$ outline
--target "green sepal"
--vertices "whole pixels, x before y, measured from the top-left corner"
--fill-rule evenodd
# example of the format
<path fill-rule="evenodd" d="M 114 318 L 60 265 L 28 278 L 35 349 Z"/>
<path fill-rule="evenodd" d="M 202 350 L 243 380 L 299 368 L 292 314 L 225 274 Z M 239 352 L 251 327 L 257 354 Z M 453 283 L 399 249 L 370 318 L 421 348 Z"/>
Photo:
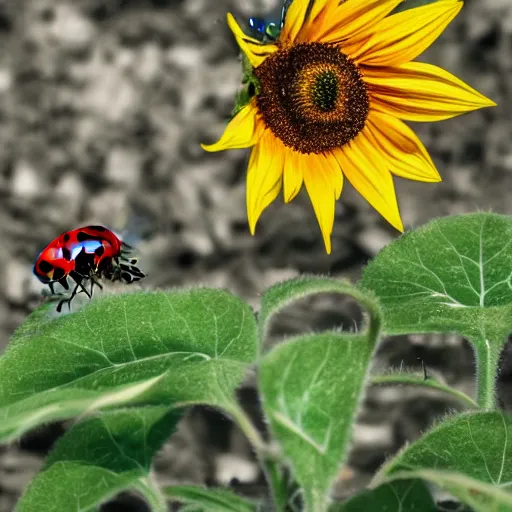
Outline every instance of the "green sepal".
<path fill-rule="evenodd" d="M 237 115 L 241 109 L 248 105 L 252 98 L 260 93 L 260 83 L 254 73 L 254 69 L 246 55 L 242 51 L 242 68 L 243 70 L 242 83 L 241 87 L 236 96 L 235 103 L 231 116 L 231 119 Z"/>

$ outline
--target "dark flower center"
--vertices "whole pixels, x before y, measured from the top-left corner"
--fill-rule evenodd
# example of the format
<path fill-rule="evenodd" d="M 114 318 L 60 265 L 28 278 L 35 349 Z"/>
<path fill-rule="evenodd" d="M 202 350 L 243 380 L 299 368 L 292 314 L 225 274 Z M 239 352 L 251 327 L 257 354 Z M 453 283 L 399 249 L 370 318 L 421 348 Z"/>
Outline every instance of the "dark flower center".
<path fill-rule="evenodd" d="M 311 91 L 312 93 L 312 101 L 320 111 L 327 112 L 332 111 L 336 106 L 336 101 L 338 97 L 338 89 L 339 85 L 335 71 L 327 70 L 317 74 Z"/>
<path fill-rule="evenodd" d="M 364 127 L 369 108 L 369 99 L 366 86 L 356 65 L 335 46 L 318 43 L 302 43 L 278 51 L 267 58 L 254 72 L 259 82 L 259 92 L 256 99 L 259 110 L 265 123 L 284 144 L 302 153 L 320 153 L 344 145 L 354 138 Z"/>

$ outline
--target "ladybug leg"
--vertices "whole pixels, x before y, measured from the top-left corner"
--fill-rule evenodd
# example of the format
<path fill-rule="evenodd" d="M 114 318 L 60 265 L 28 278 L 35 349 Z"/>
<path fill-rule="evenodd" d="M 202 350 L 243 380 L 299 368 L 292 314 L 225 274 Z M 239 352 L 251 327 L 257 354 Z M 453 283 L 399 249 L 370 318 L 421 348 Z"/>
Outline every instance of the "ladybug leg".
<path fill-rule="evenodd" d="M 103 290 L 103 286 L 102 285 L 97 278 L 96 274 L 94 274 L 94 273 L 90 275 L 91 285 L 91 296 L 94 285 L 98 286 L 101 290 Z"/>
<path fill-rule="evenodd" d="M 57 281 L 53 281 L 48 283 L 48 285 L 50 289 L 52 295 L 62 295 L 62 293 L 58 292 L 56 292 L 54 287 L 56 282 L 60 284 L 64 289 L 69 290 L 69 284 L 66 277 L 63 277 L 63 278 Z"/>
<path fill-rule="evenodd" d="M 69 290 L 69 284 L 66 277 L 64 277 L 58 281 L 64 289 Z"/>
<path fill-rule="evenodd" d="M 77 286 L 75 289 L 76 291 L 79 287 L 81 292 L 82 291 L 86 294 L 88 298 L 91 298 L 92 294 L 88 292 L 88 290 L 84 287 L 83 283 L 84 277 L 79 274 L 75 272 L 70 272 L 69 276 L 70 275 L 72 279 L 76 282 Z M 75 291 L 74 294 L 79 293 Z"/>
<path fill-rule="evenodd" d="M 90 297 L 92 297 L 94 289 L 94 285 L 96 284 L 91 274 L 89 277 L 89 278 L 91 282 L 90 291 L 88 293 Z"/>
<path fill-rule="evenodd" d="M 92 289 L 91 292 L 87 291 L 81 280 L 81 282 L 79 283 L 79 287 L 82 289 L 79 291 L 82 291 L 87 295 L 89 299 L 92 298 Z"/>
<path fill-rule="evenodd" d="M 101 289 L 103 289 L 103 285 L 99 282 L 95 273 L 91 271 L 89 277 L 85 277 L 75 272 L 71 272 L 70 275 L 81 289 L 78 293 L 83 292 L 89 297 L 87 298 L 92 298 L 93 293 L 95 284 Z M 83 283 L 85 279 L 90 279 L 91 282 L 90 291 L 86 289 Z"/>
<path fill-rule="evenodd" d="M 75 272 L 72 272 L 68 275 L 75 281 L 76 285 L 73 290 L 70 297 L 66 299 L 61 300 L 58 304 L 56 309 L 59 314 L 62 310 L 63 305 L 67 303 L 70 311 L 71 307 L 71 302 L 77 293 L 85 292 L 88 297 L 91 298 L 91 294 L 88 291 L 83 284 L 83 276 Z M 68 287 L 69 290 L 69 284 Z"/>
<path fill-rule="evenodd" d="M 68 305 L 70 301 L 64 299 L 60 301 L 59 302 L 57 306 L 56 311 L 59 313 L 61 313 L 62 307 L 64 303 L 68 302 Z"/>
<path fill-rule="evenodd" d="M 70 304 L 74 297 L 78 292 L 78 290 L 81 285 L 81 281 L 79 282 L 77 282 L 77 283 L 71 294 L 71 295 L 68 299 L 64 299 L 60 301 L 59 302 L 56 309 L 58 313 L 60 313 L 64 304 L 67 303 L 68 305 L 69 310 L 71 309 Z"/>

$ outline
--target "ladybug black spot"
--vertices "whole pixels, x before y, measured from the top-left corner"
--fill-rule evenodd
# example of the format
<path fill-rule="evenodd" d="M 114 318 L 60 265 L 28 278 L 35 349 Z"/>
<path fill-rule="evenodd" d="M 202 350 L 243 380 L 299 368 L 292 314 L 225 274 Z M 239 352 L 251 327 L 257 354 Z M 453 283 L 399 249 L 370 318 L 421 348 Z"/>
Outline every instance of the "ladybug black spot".
<path fill-rule="evenodd" d="M 81 242 L 92 239 L 96 238 L 94 237 L 90 237 L 92 236 L 84 232 L 81 231 L 76 235 L 77 241 Z"/>
<path fill-rule="evenodd" d="M 67 232 L 65 235 L 64 233 L 63 239 L 66 244 L 70 239 L 70 236 Z"/>
<path fill-rule="evenodd" d="M 43 260 L 39 262 L 39 269 L 42 273 L 46 274 L 50 272 L 53 268 L 53 265 L 48 262 L 49 261 Z"/>
<path fill-rule="evenodd" d="M 70 261 L 72 256 L 71 252 L 67 247 L 63 247 L 62 250 L 63 257 L 68 261 Z"/>
<path fill-rule="evenodd" d="M 92 225 L 94 226 L 88 226 L 88 229 L 95 230 L 95 231 L 104 232 L 108 230 L 105 227 L 97 225 Z"/>
<path fill-rule="evenodd" d="M 97 256 L 100 257 L 104 254 L 104 247 L 102 246 L 100 246 L 94 251 Z"/>

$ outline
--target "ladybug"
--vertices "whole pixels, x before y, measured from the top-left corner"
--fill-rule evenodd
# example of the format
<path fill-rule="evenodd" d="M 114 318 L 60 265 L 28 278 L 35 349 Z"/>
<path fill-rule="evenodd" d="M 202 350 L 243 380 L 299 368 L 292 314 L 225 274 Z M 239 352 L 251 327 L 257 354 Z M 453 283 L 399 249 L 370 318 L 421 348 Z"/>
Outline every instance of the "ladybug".
<path fill-rule="evenodd" d="M 69 308 L 72 300 L 77 293 L 83 292 L 91 299 L 94 285 L 103 288 L 99 280 L 103 278 L 112 281 L 122 281 L 126 283 L 138 281 L 146 276 L 136 265 L 136 259 L 129 257 L 132 248 L 117 237 L 112 231 L 105 227 L 97 225 L 82 227 L 63 233 L 47 245 L 41 252 L 37 258 L 33 268 L 34 273 L 42 283 L 47 284 L 54 295 L 54 284 L 58 283 L 69 291 L 68 277 L 75 281 L 75 286 L 69 298 L 61 300 L 57 306 L 57 311 L 61 312 L 63 304 L 67 303 Z M 87 280 L 91 281 L 90 292 L 85 288 L 84 284 Z"/>

